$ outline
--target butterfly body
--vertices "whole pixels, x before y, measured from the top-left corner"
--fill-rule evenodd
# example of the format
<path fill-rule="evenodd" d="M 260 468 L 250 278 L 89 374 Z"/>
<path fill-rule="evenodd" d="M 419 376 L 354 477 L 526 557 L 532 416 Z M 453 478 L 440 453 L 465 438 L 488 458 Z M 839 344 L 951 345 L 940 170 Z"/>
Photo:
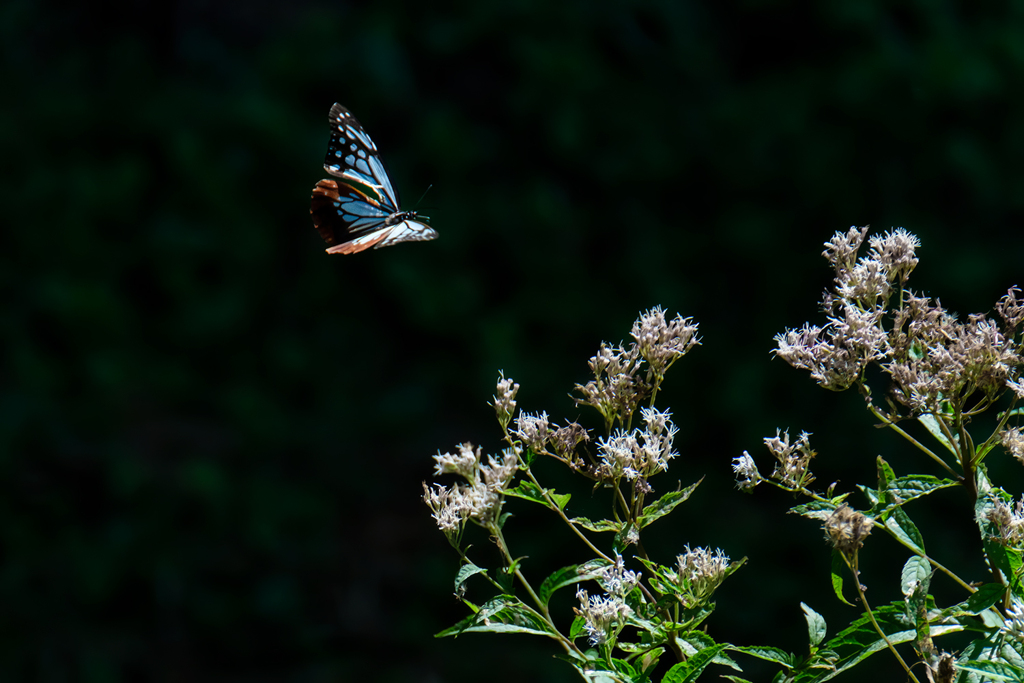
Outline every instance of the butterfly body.
<path fill-rule="evenodd" d="M 321 179 L 313 189 L 310 212 L 315 227 L 329 246 L 327 253 L 355 253 L 371 248 L 379 248 L 407 241 L 423 241 L 437 238 L 437 233 L 415 211 L 401 211 L 397 194 L 379 157 L 376 146 L 353 115 L 339 104 L 334 104 L 329 117 L 332 133 L 324 165 L 325 171 L 339 180 Z"/>

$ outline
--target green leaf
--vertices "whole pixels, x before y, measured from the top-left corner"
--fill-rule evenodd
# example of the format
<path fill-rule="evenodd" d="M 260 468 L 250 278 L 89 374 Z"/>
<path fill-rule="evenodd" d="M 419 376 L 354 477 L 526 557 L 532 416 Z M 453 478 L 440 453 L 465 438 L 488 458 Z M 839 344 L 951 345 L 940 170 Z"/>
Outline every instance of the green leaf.
<path fill-rule="evenodd" d="M 997 680 L 1014 681 L 1020 681 L 1024 680 L 1024 669 L 1013 666 L 1006 663 L 988 660 L 970 660 L 957 664 L 957 671 L 966 671 L 976 673 L 985 678 Z"/>
<path fill-rule="evenodd" d="M 625 675 L 629 681 L 637 678 L 637 672 L 631 664 L 625 660 L 612 658 L 612 664 L 618 674 L 619 673 Z"/>
<path fill-rule="evenodd" d="M 574 667 L 583 679 L 589 683 L 624 683 L 624 679 L 613 672 L 607 672 L 604 668 L 604 662 L 598 659 L 594 659 L 588 660 L 586 664 L 581 664 L 576 661 L 564 658 L 560 655 L 555 656 L 566 660 Z"/>
<path fill-rule="evenodd" d="M 979 445 L 976 450 L 975 459 L 976 462 L 981 462 L 988 453 L 994 448 L 1002 442 L 997 438 L 991 438 Z"/>
<path fill-rule="evenodd" d="M 977 471 L 979 493 L 984 492 L 978 499 L 975 505 L 975 519 L 981 532 L 984 550 L 989 565 L 999 570 L 1010 585 L 1011 591 L 1018 596 L 1024 595 L 1024 587 L 1021 582 L 1021 575 L 1024 570 L 1020 551 L 1003 546 L 994 540 L 1001 532 L 991 520 L 991 516 L 997 504 L 1012 505 L 1013 497 L 999 487 L 992 487 L 986 476 L 984 466 L 980 466 Z"/>
<path fill-rule="evenodd" d="M 889 487 L 890 483 L 896 479 L 895 473 L 886 461 L 879 455 L 876 459 L 876 464 L 878 473 L 879 487 L 879 491 L 884 491 Z"/>
<path fill-rule="evenodd" d="M 670 492 L 645 507 L 638 518 L 637 521 L 638 528 L 642 529 L 665 515 L 669 514 L 676 506 L 687 500 L 703 479 L 703 478 L 685 489 Z"/>
<path fill-rule="evenodd" d="M 727 647 L 725 644 L 718 644 L 712 647 L 701 650 L 686 661 L 675 664 L 663 677 L 662 683 L 692 683 L 716 657 L 719 653 Z"/>
<path fill-rule="evenodd" d="M 931 414 L 926 414 L 918 417 L 919 422 L 921 422 L 932 435 L 935 438 L 953 454 L 956 455 L 956 449 L 942 431 L 937 418 Z"/>
<path fill-rule="evenodd" d="M 576 616 L 570 628 L 569 638 L 574 641 L 583 633 L 586 622 L 586 619 L 582 616 Z"/>
<path fill-rule="evenodd" d="M 862 615 L 849 626 L 823 645 L 822 650 L 831 650 L 842 653 L 842 659 L 836 663 L 835 670 L 821 677 L 800 680 L 826 681 L 855 666 L 872 654 L 887 649 L 886 641 L 881 639 L 867 615 Z M 896 644 L 911 642 L 918 639 L 917 629 L 907 629 L 905 616 L 906 606 L 902 599 L 893 603 L 876 608 L 872 611 L 876 621 L 891 643 Z M 945 624 L 931 627 L 927 634 L 927 638 L 935 638 L 945 634 L 965 630 L 961 624 Z"/>
<path fill-rule="evenodd" d="M 964 666 L 972 667 L 987 666 L 981 662 L 998 662 L 1009 666 L 1016 670 L 1024 672 L 1024 659 L 1011 643 L 1021 647 L 1014 639 L 1009 641 L 996 630 L 983 638 L 977 639 L 968 644 L 961 654 Z M 975 682 L 979 680 L 977 676 L 972 676 L 967 679 Z M 1024 677 L 1018 674 L 1018 678 L 1012 680 L 1019 680 Z"/>
<path fill-rule="evenodd" d="M 790 514 L 797 514 L 804 517 L 821 521 L 826 521 L 835 511 L 839 505 L 830 501 L 826 502 L 820 501 L 812 501 L 812 502 L 792 507 L 788 512 Z"/>
<path fill-rule="evenodd" d="M 482 605 L 478 612 L 461 621 L 457 624 L 436 634 L 435 637 L 456 636 L 465 632 L 482 632 L 523 633 L 546 636 L 558 640 L 560 636 L 540 615 L 531 610 L 514 596 L 503 595 L 492 599 Z"/>
<path fill-rule="evenodd" d="M 514 593 L 514 584 L 515 578 L 514 573 L 515 569 L 518 565 L 518 560 L 514 562 L 513 567 L 504 568 L 496 574 L 495 579 L 504 593 L 510 596 Z"/>
<path fill-rule="evenodd" d="M 455 588 L 456 592 L 459 592 L 460 588 L 470 576 L 479 573 L 485 573 L 486 575 L 487 570 L 472 563 L 468 563 L 459 568 L 455 581 Z"/>
<path fill-rule="evenodd" d="M 810 646 L 815 647 L 822 642 L 826 633 L 826 623 L 823 617 L 801 601 L 800 605 L 804 613 L 807 623 Z"/>
<path fill-rule="evenodd" d="M 547 605 L 553 593 L 560 588 L 576 584 L 582 581 L 598 578 L 596 574 L 591 573 L 585 574 L 580 574 L 578 565 L 570 565 L 554 572 L 543 580 L 538 592 L 538 597 L 543 605 Z"/>
<path fill-rule="evenodd" d="M 908 559 L 903 568 L 901 574 L 901 589 L 904 596 L 909 596 L 923 587 L 924 592 L 927 592 L 932 572 L 930 564 L 924 558 L 917 556 L 913 556 Z"/>
<path fill-rule="evenodd" d="M 569 520 L 574 524 L 590 531 L 595 532 L 604 532 L 608 531 L 617 532 L 621 530 L 623 523 L 619 522 L 614 522 L 610 520 L 600 520 L 593 522 L 587 518 L 583 517 L 579 517 Z"/>
<path fill-rule="evenodd" d="M 975 615 L 980 614 L 1002 600 L 1006 589 L 1003 585 L 996 583 L 988 583 L 979 587 L 977 591 L 970 596 L 964 603 L 961 603 L 961 607 L 966 613 Z"/>
<path fill-rule="evenodd" d="M 928 612 L 929 590 L 932 573 L 929 563 L 921 557 L 913 556 L 905 564 L 901 573 L 901 588 L 905 598 L 905 603 L 908 616 L 915 623 L 916 633 L 915 643 L 919 650 L 928 652 L 933 651 L 930 639 L 930 626 Z"/>
<path fill-rule="evenodd" d="M 779 664 L 787 668 L 792 668 L 795 664 L 797 660 L 796 656 L 778 648 L 769 646 L 746 646 L 735 648 L 736 650 L 754 657 Z"/>
<path fill-rule="evenodd" d="M 842 590 L 844 580 L 843 575 L 849 570 L 838 550 L 832 550 L 831 573 L 831 581 L 834 592 L 838 599 L 845 604 L 851 606 L 855 606 L 844 598 Z"/>
<path fill-rule="evenodd" d="M 930 494 L 938 490 L 953 487 L 959 485 L 957 481 L 950 479 L 942 479 L 929 475 L 907 475 L 893 480 L 885 491 L 895 505 L 902 505 L 910 501 Z"/>
<path fill-rule="evenodd" d="M 917 553 L 924 554 L 925 552 L 923 537 L 919 530 L 902 508 L 898 507 L 892 509 L 892 514 L 885 521 L 885 527 L 889 530 L 892 535 Z"/>
<path fill-rule="evenodd" d="M 664 647 L 659 647 L 648 651 L 641 657 L 638 663 L 641 669 L 641 673 L 648 676 L 656 667 L 660 658 L 665 651 Z"/>
<path fill-rule="evenodd" d="M 717 644 L 712 637 L 703 631 L 697 630 L 690 630 L 676 636 L 675 640 L 685 655 L 689 658 L 701 651 L 715 646 Z M 743 670 L 734 661 L 723 652 L 720 652 L 717 656 L 713 658 L 712 663 L 728 666 L 738 671 Z"/>
<path fill-rule="evenodd" d="M 543 489 L 530 481 L 525 480 L 520 482 L 518 486 L 505 490 L 505 495 L 523 499 L 538 503 L 547 507 L 551 507 L 543 494 L 547 493 L 559 510 L 563 510 L 571 498 L 571 494 L 556 494 L 553 489 Z"/>

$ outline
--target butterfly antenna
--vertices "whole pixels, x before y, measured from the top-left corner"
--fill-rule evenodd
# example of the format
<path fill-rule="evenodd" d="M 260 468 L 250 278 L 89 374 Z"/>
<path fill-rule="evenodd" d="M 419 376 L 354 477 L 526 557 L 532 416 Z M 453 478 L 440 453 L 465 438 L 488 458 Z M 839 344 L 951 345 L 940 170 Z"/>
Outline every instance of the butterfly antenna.
<path fill-rule="evenodd" d="M 426 195 L 433 186 L 431 183 L 423 193 L 415 204 L 415 209 L 419 214 L 419 208 L 422 202 Z M 428 219 L 429 221 L 429 217 L 421 214 L 421 218 Z"/>
<path fill-rule="evenodd" d="M 428 186 L 428 187 L 424 192 L 416 203 L 416 207 L 418 207 L 423 200 L 423 199 L 432 187 L 432 184 Z"/>

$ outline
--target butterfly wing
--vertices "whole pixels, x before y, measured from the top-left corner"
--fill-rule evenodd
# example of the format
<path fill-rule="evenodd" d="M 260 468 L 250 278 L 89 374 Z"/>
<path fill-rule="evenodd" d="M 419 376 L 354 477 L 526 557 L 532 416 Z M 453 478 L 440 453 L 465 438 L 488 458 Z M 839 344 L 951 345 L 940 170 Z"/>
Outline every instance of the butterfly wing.
<path fill-rule="evenodd" d="M 372 189 L 386 208 L 392 213 L 399 211 L 399 200 L 381 160 L 375 144 L 352 114 L 340 104 L 335 103 L 330 110 L 329 121 L 332 132 L 324 165 L 325 170 L 330 174 L 345 180 L 357 182 Z"/>
<path fill-rule="evenodd" d="M 438 234 L 414 213 L 401 211 L 397 194 L 383 165 L 375 144 L 352 114 L 336 102 L 330 110 L 329 119 L 332 132 L 324 165 L 326 171 L 341 181 L 326 179 L 319 181 L 313 190 L 310 211 L 315 227 L 329 246 L 328 253 L 355 253 L 370 248 L 378 248 L 405 241 L 433 240 Z"/>
<path fill-rule="evenodd" d="M 344 254 L 355 253 L 371 248 L 378 248 L 406 241 L 422 241 L 436 238 L 437 234 L 429 225 L 414 219 L 415 215 L 410 213 L 390 212 L 376 200 L 355 187 L 329 179 L 318 181 L 313 190 L 311 202 L 311 216 L 316 228 L 329 247 L 326 252 Z"/>
<path fill-rule="evenodd" d="M 372 247 L 380 248 L 407 241 L 424 241 L 436 238 L 437 234 L 435 230 L 425 223 L 411 219 L 407 219 L 393 225 L 380 229 L 344 243 L 331 247 L 326 250 L 328 254 L 345 254 L 356 253 Z"/>

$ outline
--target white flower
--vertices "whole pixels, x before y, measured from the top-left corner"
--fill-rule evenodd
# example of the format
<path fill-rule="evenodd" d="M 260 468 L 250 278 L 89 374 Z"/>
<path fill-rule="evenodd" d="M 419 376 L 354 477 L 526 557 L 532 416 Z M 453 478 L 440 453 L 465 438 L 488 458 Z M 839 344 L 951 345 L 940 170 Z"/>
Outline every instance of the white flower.
<path fill-rule="evenodd" d="M 617 634 L 626 619 L 633 614 L 632 610 L 621 598 L 611 597 L 589 596 L 585 589 L 579 588 L 576 597 L 581 601 L 581 606 L 574 611 L 585 619 L 585 630 L 592 645 L 597 646 L 605 643 Z"/>
<path fill-rule="evenodd" d="M 446 453 L 433 456 L 436 462 L 434 472 L 438 475 L 452 473 L 457 474 L 469 480 L 473 480 L 481 459 L 482 452 L 479 447 L 474 451 L 472 445 L 468 443 L 458 445 L 458 453 L 454 455 Z"/>
<path fill-rule="evenodd" d="M 761 477 L 753 460 L 747 451 L 744 451 L 742 456 L 733 459 L 733 463 L 732 467 L 736 477 L 737 483 L 737 488 L 748 493 L 753 490 L 760 481 Z"/>

